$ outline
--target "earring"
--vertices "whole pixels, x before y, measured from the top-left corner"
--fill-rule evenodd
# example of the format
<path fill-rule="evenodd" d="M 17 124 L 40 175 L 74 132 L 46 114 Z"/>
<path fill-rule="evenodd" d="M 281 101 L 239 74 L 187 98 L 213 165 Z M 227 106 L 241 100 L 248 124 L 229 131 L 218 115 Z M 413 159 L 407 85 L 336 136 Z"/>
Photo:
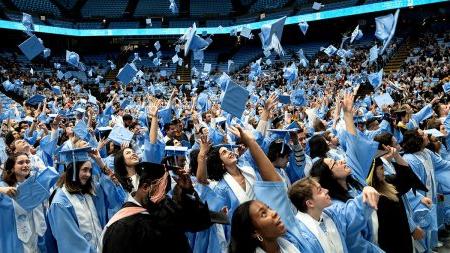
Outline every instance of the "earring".
<path fill-rule="evenodd" d="M 263 239 L 261 235 L 257 234 L 256 237 L 260 242 L 263 242 Z"/>

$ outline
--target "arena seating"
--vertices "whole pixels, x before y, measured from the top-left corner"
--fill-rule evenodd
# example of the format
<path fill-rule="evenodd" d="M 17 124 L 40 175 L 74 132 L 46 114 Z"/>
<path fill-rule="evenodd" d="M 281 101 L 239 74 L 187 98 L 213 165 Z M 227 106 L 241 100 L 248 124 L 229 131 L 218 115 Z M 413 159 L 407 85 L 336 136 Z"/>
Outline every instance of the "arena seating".
<path fill-rule="evenodd" d="M 60 16 L 61 16 L 60 10 L 49 0 L 12 0 L 11 2 L 21 11 L 26 12 L 30 12 L 34 13 L 50 15 L 59 17 Z"/>
<path fill-rule="evenodd" d="M 190 3 L 190 12 L 191 16 L 206 16 L 211 15 L 228 16 L 232 10 L 232 5 L 231 0 L 218 1 L 212 0 L 191 0 Z"/>
<path fill-rule="evenodd" d="M 117 18 L 122 16 L 128 4 L 128 0 L 116 0 L 112 1 L 96 0 L 88 0 L 81 9 L 81 12 L 84 17 L 100 17 Z"/>
<path fill-rule="evenodd" d="M 134 15 L 135 17 L 159 16 L 163 15 L 164 16 L 174 16 L 177 14 L 173 14 L 169 8 L 170 4 L 168 0 L 154 0 L 150 1 L 146 0 L 139 0 L 139 1 L 135 10 Z M 176 3 L 179 9 L 180 0 L 175 0 Z"/>

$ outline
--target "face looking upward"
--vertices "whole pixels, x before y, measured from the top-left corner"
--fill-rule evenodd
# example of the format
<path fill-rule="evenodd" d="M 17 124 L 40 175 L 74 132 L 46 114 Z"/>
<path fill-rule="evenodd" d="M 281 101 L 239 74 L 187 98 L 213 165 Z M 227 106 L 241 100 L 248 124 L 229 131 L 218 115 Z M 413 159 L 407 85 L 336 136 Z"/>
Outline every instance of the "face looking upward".
<path fill-rule="evenodd" d="M 281 236 L 286 233 L 286 229 L 280 217 L 277 212 L 271 209 L 263 203 L 259 201 L 253 201 L 251 205 L 249 210 L 250 216 L 252 220 L 253 225 L 255 228 L 255 237 L 257 233 L 259 235 L 264 239 L 275 239 Z"/>

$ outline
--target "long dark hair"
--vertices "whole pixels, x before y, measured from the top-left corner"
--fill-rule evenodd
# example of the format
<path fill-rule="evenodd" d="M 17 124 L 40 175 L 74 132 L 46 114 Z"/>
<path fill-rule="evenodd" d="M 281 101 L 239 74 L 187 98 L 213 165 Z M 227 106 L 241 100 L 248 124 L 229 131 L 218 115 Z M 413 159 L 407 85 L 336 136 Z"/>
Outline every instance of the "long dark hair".
<path fill-rule="evenodd" d="M 208 178 L 214 180 L 219 181 L 224 178 L 223 177 L 226 171 L 224 168 L 222 160 L 221 160 L 219 152 L 220 148 L 215 147 L 217 148 L 213 148 L 208 152 L 207 167 Z"/>
<path fill-rule="evenodd" d="M 254 253 L 256 248 L 259 246 L 259 241 L 254 237 L 255 232 L 255 228 L 253 224 L 252 219 L 250 215 L 250 207 L 254 200 L 253 200 L 242 203 L 236 210 L 233 215 L 231 223 L 231 237 L 229 249 L 229 253 Z"/>
<path fill-rule="evenodd" d="M 79 162 L 75 162 L 75 165 L 76 169 L 73 168 L 73 163 L 68 163 L 65 167 L 65 171 L 61 176 L 56 185 L 59 187 L 63 187 L 63 185 L 64 185 L 69 193 L 74 194 L 76 193 L 89 194 L 93 195 L 95 192 L 92 183 L 92 173 L 91 176 L 85 185 L 82 185 L 79 178 L 80 169 L 84 163 L 88 162 L 86 161 L 77 161 Z M 74 178 L 74 172 L 75 174 L 75 181 L 71 180 Z"/>
<path fill-rule="evenodd" d="M 310 176 L 318 179 L 321 186 L 329 190 L 329 194 L 331 198 L 339 200 L 345 202 L 352 198 L 352 197 L 345 188 L 340 185 L 334 176 L 329 166 L 325 163 L 323 157 L 314 163 L 310 172 Z M 346 179 L 347 184 L 359 190 L 360 190 L 364 187 L 358 182 L 350 175 Z"/>
<path fill-rule="evenodd" d="M 122 186 L 127 192 L 131 192 L 133 190 L 133 186 L 131 178 L 128 175 L 125 162 L 124 151 L 126 149 L 120 149 L 119 151 L 115 153 L 114 158 L 114 168 L 115 174 L 118 180 Z M 135 172 L 138 173 L 138 171 Z"/>
<path fill-rule="evenodd" d="M 6 161 L 4 166 L 4 170 L 2 176 L 3 181 L 9 185 L 9 186 L 13 186 L 17 183 L 17 179 L 15 174 L 14 171 L 14 167 L 18 157 L 22 155 L 24 155 L 28 157 L 28 154 L 21 152 L 17 153 L 16 153 L 9 156 L 8 157 Z"/>

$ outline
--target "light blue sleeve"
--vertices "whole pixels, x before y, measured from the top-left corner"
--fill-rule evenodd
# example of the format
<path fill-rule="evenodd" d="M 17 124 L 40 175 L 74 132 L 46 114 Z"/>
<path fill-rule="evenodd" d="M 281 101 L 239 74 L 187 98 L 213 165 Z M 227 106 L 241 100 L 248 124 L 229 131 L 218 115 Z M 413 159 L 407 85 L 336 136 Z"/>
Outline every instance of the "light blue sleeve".
<path fill-rule="evenodd" d="M 433 163 L 435 174 L 436 181 L 437 181 L 440 186 L 441 187 L 439 187 L 443 194 L 450 194 L 450 161 L 449 161 L 442 159 L 442 157 L 438 155 L 433 152 L 429 151 L 428 153 L 430 154 Z"/>
<path fill-rule="evenodd" d="M 425 120 L 433 115 L 433 113 L 432 106 L 429 104 L 424 107 L 418 112 L 412 115 L 410 120 L 407 124 L 406 126 L 408 130 L 410 130 L 414 128 L 420 124 L 423 120 Z"/>
<path fill-rule="evenodd" d="M 150 141 L 146 139 L 144 145 L 143 157 L 143 161 L 148 162 L 156 163 L 160 164 L 164 156 L 165 150 L 165 145 L 162 140 L 158 140 L 155 144 L 150 143 Z"/>
<path fill-rule="evenodd" d="M 362 196 L 361 194 L 354 198 L 349 200 L 344 204 L 334 204 L 326 209 L 326 210 L 334 213 L 338 218 L 338 222 L 340 222 L 343 228 L 345 228 L 346 237 L 349 238 L 355 236 L 359 236 L 359 234 L 367 225 L 367 223 L 370 218 L 373 209 L 362 201 Z"/>
<path fill-rule="evenodd" d="M 389 122 L 388 122 L 385 120 L 383 120 L 380 124 L 378 129 L 376 130 L 370 130 L 366 131 L 366 135 L 372 140 L 374 139 L 374 137 L 384 132 L 390 132 L 390 127 Z"/>
<path fill-rule="evenodd" d="M 58 250 L 59 253 L 94 253 L 97 251 L 91 248 L 90 244 L 86 240 L 80 232 L 77 222 L 76 216 L 71 206 L 65 206 L 59 203 L 53 203 L 50 207 L 48 213 L 48 218 L 54 238 L 56 239 Z"/>
<path fill-rule="evenodd" d="M 285 170 L 288 176 L 291 183 L 293 183 L 302 178 L 306 176 L 304 170 L 306 165 L 306 161 L 305 152 L 303 149 L 297 150 L 296 151 L 297 147 L 302 147 L 299 145 L 297 146 L 293 146 L 293 150 L 289 156 L 289 163 Z"/>
<path fill-rule="evenodd" d="M 297 230 L 296 224 L 295 215 L 292 210 L 291 206 L 290 201 L 287 195 L 287 189 L 285 184 L 283 181 L 277 182 L 260 181 L 256 181 L 254 185 L 254 190 L 256 198 L 266 204 L 272 209 L 276 211 L 281 218 L 285 225 L 287 230 L 291 232 Z M 300 231 L 297 232 L 301 235 Z"/>
<path fill-rule="evenodd" d="M 370 241 L 364 238 L 362 233 L 367 232 L 367 230 L 371 230 L 369 225 L 371 221 L 370 220 L 371 208 L 367 206 L 365 208 L 362 202 L 362 195 L 358 195 L 353 201 L 344 203 L 340 201 L 333 201 L 333 206 L 326 209 L 332 208 L 335 209 L 334 212 L 338 218 L 340 223 L 341 227 L 345 228 L 346 235 L 345 236 L 345 240 L 348 248 L 348 252 L 369 252 L 373 253 L 378 252 L 385 252 L 376 245 Z"/>
<path fill-rule="evenodd" d="M 444 122 L 445 129 L 448 131 L 450 131 L 450 114 L 448 114 L 445 119 Z"/>
<path fill-rule="evenodd" d="M 366 186 L 366 178 L 369 173 L 372 163 L 374 157 L 378 149 L 378 142 L 373 141 L 366 138 L 360 135 L 355 136 L 345 131 L 343 135 L 344 139 L 346 139 L 346 146 L 347 164 L 352 170 L 352 174 L 359 183 Z"/>

